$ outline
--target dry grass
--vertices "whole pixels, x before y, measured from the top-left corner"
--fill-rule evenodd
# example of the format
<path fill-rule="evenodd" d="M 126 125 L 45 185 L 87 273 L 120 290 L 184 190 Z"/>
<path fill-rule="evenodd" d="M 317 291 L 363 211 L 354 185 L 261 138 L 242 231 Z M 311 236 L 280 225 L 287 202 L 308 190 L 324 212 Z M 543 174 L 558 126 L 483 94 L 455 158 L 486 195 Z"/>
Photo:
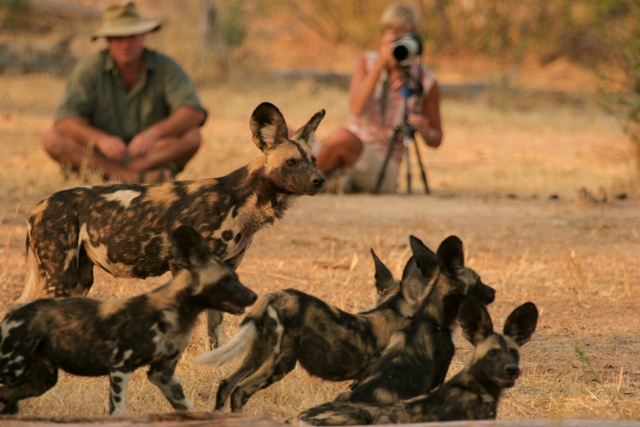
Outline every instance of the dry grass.
<path fill-rule="evenodd" d="M 589 104 L 578 106 L 553 104 L 518 110 L 506 101 L 497 107 L 483 97 L 471 100 L 444 100 L 445 142 L 439 150 L 423 150 L 434 198 L 344 198 L 319 197 L 302 201 L 287 214 L 286 220 L 260 233 L 238 273 L 258 293 L 291 286 L 312 293 L 351 312 L 372 306 L 372 270 L 367 248 L 372 246 L 397 275 L 409 255 L 405 238 L 410 232 L 424 238 L 433 249 L 449 232 L 463 236 L 468 263 L 499 291 L 499 299 L 491 308 L 495 323 L 501 327 L 505 315 L 525 300 L 533 300 L 543 308 L 540 326 L 534 340 L 523 349 L 524 377 L 506 395 L 498 416 L 503 419 L 559 418 L 640 419 L 640 368 L 636 359 L 640 344 L 632 327 L 615 315 L 637 314 L 638 290 L 640 225 L 635 214 L 623 206 L 585 206 L 571 203 L 580 187 L 635 196 L 632 151 L 614 120 Z M 57 166 L 39 150 L 39 137 L 49 124 L 64 81 L 45 76 L 0 77 L 0 148 L 4 162 L 0 175 L 0 285 L 5 309 L 21 290 L 24 276 L 24 216 L 32 204 L 55 190 L 85 184 L 82 180 L 64 181 Z M 181 178 L 194 179 L 225 174 L 260 154 L 251 141 L 248 126 L 250 112 L 263 100 L 274 102 L 292 125 L 301 125 L 315 112 L 324 107 L 328 113 L 318 132 L 322 137 L 347 119 L 346 93 L 309 82 L 292 85 L 276 82 L 251 81 L 242 87 L 231 85 L 201 88 L 202 101 L 210 110 L 210 119 L 203 129 L 205 145 Z M 249 401 L 246 411 L 283 420 L 303 409 L 331 399 L 348 385 L 319 381 L 298 369 Z M 58 385 L 44 396 L 24 401 L 24 413 L 39 415 L 101 415 L 107 412 L 108 379 L 83 379 L 62 374 Z M 177 372 L 198 410 L 212 409 L 218 380 L 231 371 L 192 367 L 189 362 L 204 351 L 204 325 L 199 326 Z M 171 411 L 166 401 L 139 370 L 130 383 L 128 403 L 131 414 Z M 113 278 L 98 271 L 92 296 L 100 299 L 136 295 L 168 280 L 167 276 L 140 281 Z M 450 372 L 456 372 L 467 357 L 470 346 L 459 339 L 459 349 Z M 228 317 L 227 336 L 233 333 L 240 319 Z M 545 200 L 555 193 L 563 204 L 550 207 Z M 594 329 L 593 316 L 603 322 Z"/>

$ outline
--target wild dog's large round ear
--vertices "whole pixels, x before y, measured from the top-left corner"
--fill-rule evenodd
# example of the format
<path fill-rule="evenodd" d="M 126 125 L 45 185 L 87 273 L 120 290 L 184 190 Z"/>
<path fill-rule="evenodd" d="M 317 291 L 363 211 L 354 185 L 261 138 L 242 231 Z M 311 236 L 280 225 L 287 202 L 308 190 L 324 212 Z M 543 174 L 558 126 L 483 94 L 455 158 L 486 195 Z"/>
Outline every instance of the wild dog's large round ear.
<path fill-rule="evenodd" d="M 255 109 L 251 116 L 250 125 L 253 140 L 260 150 L 264 152 L 275 147 L 280 141 L 287 139 L 288 135 L 287 125 L 281 112 L 272 104 L 267 102 L 263 102 Z"/>
<path fill-rule="evenodd" d="M 439 266 L 438 259 L 435 253 L 428 248 L 421 240 L 411 234 L 409 238 L 410 242 L 410 246 L 418 267 L 421 273 L 425 278 L 432 278 Z"/>
<path fill-rule="evenodd" d="M 437 256 L 443 269 L 443 273 L 448 276 L 455 275 L 456 271 L 464 267 L 464 257 L 462 241 L 456 236 L 453 235 L 448 237 L 442 242 L 437 250 Z"/>
<path fill-rule="evenodd" d="M 493 326 L 491 318 L 484 304 L 474 297 L 465 297 L 459 308 L 458 320 L 464 336 L 467 340 L 475 346 L 493 334 Z"/>
<path fill-rule="evenodd" d="M 370 249 L 375 265 L 375 279 L 377 291 L 382 295 L 384 295 L 391 289 L 396 285 L 395 279 L 390 271 L 386 266 L 378 257 L 372 248 Z"/>
<path fill-rule="evenodd" d="M 296 131 L 292 138 L 292 139 L 297 140 L 302 140 L 309 143 L 309 139 L 312 133 L 314 133 L 325 115 L 325 110 L 323 109 L 318 112 L 314 114 L 307 124 L 306 124 L 301 128 Z"/>
<path fill-rule="evenodd" d="M 171 244 L 172 264 L 177 269 L 189 268 L 195 266 L 201 265 L 207 262 L 211 256 L 205 241 L 202 235 L 192 227 L 185 225 L 180 225 L 173 233 L 171 239 Z"/>
<path fill-rule="evenodd" d="M 520 346 L 529 341 L 536 328 L 538 319 L 538 310 L 534 303 L 530 302 L 527 302 L 516 308 L 508 317 L 504 325 L 503 334 L 510 337 Z"/>

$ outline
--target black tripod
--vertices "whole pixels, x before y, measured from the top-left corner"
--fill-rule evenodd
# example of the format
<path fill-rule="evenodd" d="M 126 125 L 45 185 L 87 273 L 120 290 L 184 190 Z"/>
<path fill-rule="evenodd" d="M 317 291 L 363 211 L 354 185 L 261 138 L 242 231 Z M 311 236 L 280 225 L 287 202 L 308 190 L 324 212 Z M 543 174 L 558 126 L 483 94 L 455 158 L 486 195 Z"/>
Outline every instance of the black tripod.
<path fill-rule="evenodd" d="M 385 175 L 389 160 L 397 142 L 399 133 L 402 132 L 403 137 L 402 139 L 406 161 L 406 169 L 407 191 L 410 195 L 412 193 L 411 186 L 411 180 L 410 155 L 409 146 L 413 142 L 419 168 L 420 166 L 421 176 L 425 189 L 425 194 L 430 194 L 430 190 L 428 185 L 425 168 L 422 162 L 415 138 L 415 130 L 408 122 L 408 99 L 422 90 L 410 89 L 411 76 L 408 68 L 405 68 L 403 78 L 403 86 L 401 89 L 404 105 L 402 124 L 395 126 L 389 141 L 389 147 L 384 162 L 380 171 L 374 193 L 379 193 Z M 418 88 L 421 88 L 421 84 L 417 83 Z"/>

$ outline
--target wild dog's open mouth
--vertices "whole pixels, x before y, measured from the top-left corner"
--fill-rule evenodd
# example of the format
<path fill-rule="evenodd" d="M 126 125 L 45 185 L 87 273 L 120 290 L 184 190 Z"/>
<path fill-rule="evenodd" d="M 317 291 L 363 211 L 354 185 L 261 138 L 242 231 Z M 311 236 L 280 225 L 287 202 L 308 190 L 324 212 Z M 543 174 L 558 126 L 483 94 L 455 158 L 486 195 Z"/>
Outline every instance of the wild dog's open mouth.
<path fill-rule="evenodd" d="M 506 388 L 512 387 L 515 385 L 516 379 L 517 378 L 501 378 L 495 377 L 496 382 Z"/>
<path fill-rule="evenodd" d="M 244 313 L 244 307 L 241 307 L 227 301 L 222 301 L 221 303 L 222 307 L 222 310 L 228 312 L 232 314 L 240 314 Z"/>

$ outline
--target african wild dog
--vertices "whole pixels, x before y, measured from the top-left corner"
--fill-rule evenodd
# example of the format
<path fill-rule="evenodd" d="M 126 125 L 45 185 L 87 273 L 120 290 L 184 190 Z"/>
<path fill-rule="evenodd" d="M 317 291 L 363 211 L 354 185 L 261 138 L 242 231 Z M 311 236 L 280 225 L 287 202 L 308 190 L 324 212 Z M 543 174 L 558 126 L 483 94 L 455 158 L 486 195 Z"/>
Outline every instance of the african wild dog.
<path fill-rule="evenodd" d="M 530 302 L 524 304 L 515 309 L 507 318 L 502 335 L 494 333 L 491 319 L 483 303 L 472 297 L 467 297 L 460 306 L 459 318 L 463 334 L 475 347 L 472 358 L 462 370 L 432 393 L 390 404 L 372 403 L 331 402 L 305 411 L 296 418 L 302 422 L 314 425 L 353 425 L 407 423 L 438 421 L 471 420 L 496 419 L 499 399 L 504 388 L 513 387 L 520 373 L 518 348 L 529 340 L 537 325 L 538 313 L 536 306 Z"/>
<path fill-rule="evenodd" d="M 127 383 L 132 372 L 140 367 L 149 365 L 148 378 L 163 392 L 175 410 L 194 410 L 174 372 L 182 353 L 189 341 L 198 316 L 204 310 L 213 308 L 235 314 L 240 314 L 257 299 L 257 295 L 241 284 L 235 272 L 211 255 L 202 236 L 191 227 L 181 226 L 172 234 L 171 249 L 175 266 L 180 269 L 171 281 L 153 291 L 125 300 L 103 301 L 87 298 L 44 298 L 23 304 L 9 312 L 0 325 L 1 342 L 0 353 L 0 403 L 4 404 L 1 413 L 17 413 L 19 400 L 41 395 L 57 383 L 58 369 L 80 376 L 110 376 L 110 413 L 125 414 Z"/>
<path fill-rule="evenodd" d="M 272 104 L 262 103 L 253 112 L 250 123 L 254 143 L 264 152 L 263 156 L 223 177 L 152 185 L 126 184 L 76 188 L 55 193 L 35 206 L 29 214 L 26 244 L 28 269 L 25 288 L 18 303 L 46 296 L 86 296 L 93 283 L 93 269 L 94 263 L 114 276 L 142 278 L 160 275 L 171 269 L 169 235 L 180 224 L 190 225 L 203 235 L 211 252 L 234 269 L 239 265 L 256 232 L 282 216 L 296 195 L 313 195 L 319 192 L 325 179 L 317 170 L 310 146 L 315 140 L 315 131 L 325 114 L 324 109 L 317 113 L 292 138 L 288 138 L 287 126 L 281 112 Z M 221 321 L 220 312 L 210 315 L 209 334 L 214 339 L 214 329 Z"/>
<path fill-rule="evenodd" d="M 413 265 L 422 265 L 422 253 L 415 253 L 405 269 L 402 281 L 396 282 L 387 267 L 380 261 L 372 250 L 376 272 L 376 286 L 379 292 L 389 289 L 381 303 L 373 309 L 356 314 L 350 314 L 329 305 L 317 298 L 299 291 L 290 289 L 266 294 L 260 298 L 243 321 L 238 332 L 227 345 L 196 358 L 196 363 L 207 364 L 225 364 L 248 350 L 247 355 L 239 368 L 228 378 L 221 381 L 216 398 L 215 410 L 222 410 L 230 394 L 232 412 L 241 411 L 247 400 L 255 393 L 281 379 L 295 367 L 297 361 L 310 374 L 330 381 L 358 380 L 365 376 L 370 365 L 375 361 L 386 346 L 393 331 L 406 325 L 409 317 L 423 296 L 425 287 L 429 287 L 428 279 L 412 277 Z"/>
<path fill-rule="evenodd" d="M 441 243 L 435 255 L 430 251 L 425 251 L 422 242 L 412 236 L 411 243 L 414 252 L 423 250 L 423 264 L 430 263 L 436 272 L 431 275 L 435 277 L 433 286 L 412 317 L 410 324 L 405 328 L 394 333 L 380 358 L 372 365 L 367 378 L 350 392 L 343 393 L 336 400 L 355 402 L 367 402 L 390 403 L 424 394 L 443 383 L 455 351 L 452 334 L 457 325 L 456 321 L 461 302 L 467 296 L 475 296 L 487 305 L 495 299 L 495 290 L 483 283 L 477 273 L 465 266 L 462 242 L 455 236 L 450 236 Z"/>

